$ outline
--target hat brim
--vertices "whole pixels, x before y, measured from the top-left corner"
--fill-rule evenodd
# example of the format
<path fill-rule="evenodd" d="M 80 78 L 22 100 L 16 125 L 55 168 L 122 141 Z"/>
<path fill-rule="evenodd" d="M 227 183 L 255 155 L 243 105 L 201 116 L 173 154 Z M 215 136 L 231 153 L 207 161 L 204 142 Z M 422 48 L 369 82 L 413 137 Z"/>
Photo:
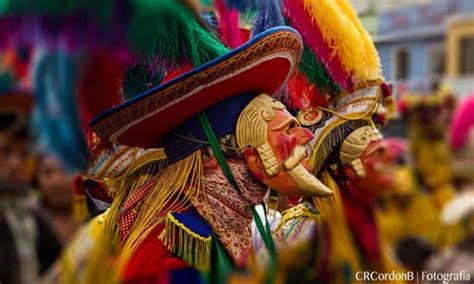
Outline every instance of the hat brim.
<path fill-rule="evenodd" d="M 91 126 L 96 133 L 103 138 L 115 143 L 144 148 L 161 147 L 163 137 L 180 123 L 202 111 L 230 97 L 249 92 L 273 94 L 284 84 L 298 64 L 302 51 L 302 42 L 300 36 L 294 29 L 286 27 L 277 27 L 269 30 L 257 36 L 245 44 L 223 56 L 207 63 L 168 82 L 144 93 L 102 114 L 91 122 Z"/>

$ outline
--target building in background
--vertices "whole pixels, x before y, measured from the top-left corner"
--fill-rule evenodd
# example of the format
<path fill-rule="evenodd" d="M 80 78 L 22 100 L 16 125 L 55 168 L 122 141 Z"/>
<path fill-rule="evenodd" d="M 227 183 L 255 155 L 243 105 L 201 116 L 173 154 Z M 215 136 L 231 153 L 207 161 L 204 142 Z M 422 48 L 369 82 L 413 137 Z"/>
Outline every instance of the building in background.
<path fill-rule="evenodd" d="M 393 84 L 394 94 L 397 99 L 403 92 L 415 92 L 421 95 L 431 93 L 433 88 L 440 82 L 446 84 L 459 99 L 474 91 L 474 0 L 352 0 L 364 26 L 369 32 L 373 38 L 383 66 L 384 77 Z M 399 120 L 394 120 L 384 131 L 387 136 L 405 136 L 405 125 Z"/>
<path fill-rule="evenodd" d="M 435 1 L 401 1 L 399 6 L 392 6 L 388 9 L 384 9 L 376 11 L 377 27 L 373 37 L 382 62 L 385 78 L 393 83 L 395 88 L 395 95 L 406 91 L 424 93 L 429 93 L 437 82 L 445 82 L 459 98 L 474 91 L 474 0 L 440 0 Z M 384 3 L 389 1 L 379 1 Z"/>

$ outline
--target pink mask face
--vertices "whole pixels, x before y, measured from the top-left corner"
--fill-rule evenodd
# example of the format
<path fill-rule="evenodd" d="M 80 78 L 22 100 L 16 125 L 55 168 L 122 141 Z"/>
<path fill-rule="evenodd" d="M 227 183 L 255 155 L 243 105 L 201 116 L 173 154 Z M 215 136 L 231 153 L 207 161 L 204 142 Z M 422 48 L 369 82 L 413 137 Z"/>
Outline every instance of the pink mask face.
<path fill-rule="evenodd" d="M 352 184 L 356 186 L 359 190 L 363 190 L 365 194 L 374 197 L 379 197 L 384 193 L 393 189 L 395 185 L 395 171 L 397 166 L 397 162 L 400 152 L 398 151 L 393 151 L 390 140 L 380 140 L 371 142 L 361 155 L 360 159 L 365 172 L 365 176 L 361 176 L 354 173 L 352 169 L 348 169 L 349 165 L 346 166 L 346 172 Z"/>
<path fill-rule="evenodd" d="M 253 149 L 244 150 L 244 155 L 251 170 L 255 176 L 268 186 L 279 192 L 289 195 L 301 195 L 305 194 L 314 195 L 318 195 L 316 192 L 321 186 L 321 183 L 310 173 L 308 163 L 308 155 L 305 147 L 313 138 L 313 134 L 307 129 L 300 127 L 296 119 L 289 113 L 285 110 L 275 110 L 275 114 L 272 120 L 268 122 L 268 127 L 267 142 L 276 160 L 279 170 L 277 174 L 270 176 L 266 173 L 263 163 L 257 152 Z M 323 196 L 331 194 L 330 190 L 325 191 L 324 193 L 319 190 L 319 196 Z"/>

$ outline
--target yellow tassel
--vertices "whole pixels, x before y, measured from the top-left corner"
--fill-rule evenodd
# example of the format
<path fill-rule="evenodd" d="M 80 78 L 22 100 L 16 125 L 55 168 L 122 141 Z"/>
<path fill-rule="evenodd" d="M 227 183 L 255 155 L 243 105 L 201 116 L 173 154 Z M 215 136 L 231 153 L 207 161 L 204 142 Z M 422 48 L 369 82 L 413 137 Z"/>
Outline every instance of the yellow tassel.
<path fill-rule="evenodd" d="M 161 160 L 143 164 L 121 179 L 110 181 L 109 186 L 113 188 L 114 199 L 101 225 L 93 233 L 94 247 L 89 256 L 82 283 L 119 283 L 119 277 L 128 260 L 138 246 L 156 226 L 162 222 L 166 216 L 166 212 L 178 209 L 183 209 L 189 206 L 189 200 L 199 197 L 203 190 L 202 181 L 203 171 L 201 151 L 197 151 L 186 158 L 163 169 L 164 164 Z M 125 202 L 130 193 L 154 179 L 158 179 L 155 186 L 145 198 L 138 216 L 126 239 L 121 244 L 118 235 L 118 223 L 120 206 Z M 173 232 L 171 237 L 175 240 L 179 233 L 182 243 L 181 248 L 190 243 L 190 247 L 194 247 L 193 240 L 186 239 L 182 232 Z M 79 283 L 73 270 L 65 274 L 68 283 Z M 201 258 L 195 263 L 207 263 L 206 257 L 199 252 L 196 256 Z M 192 259 L 192 249 L 186 249 L 190 253 L 184 258 Z M 71 270 L 70 264 L 65 260 L 63 267 Z M 207 246 L 195 246 L 203 249 Z M 204 253 L 210 250 L 204 249 Z"/>
<path fill-rule="evenodd" d="M 163 232 L 160 236 L 160 238 L 168 249 L 190 265 L 202 271 L 208 271 L 209 268 L 211 237 L 203 237 L 192 231 L 176 219 L 174 217 L 171 212 L 167 214 L 165 222 L 165 228 Z"/>
<path fill-rule="evenodd" d="M 313 20 L 320 29 L 324 39 L 333 50 L 332 56 L 337 56 L 347 72 L 353 72 L 360 81 L 381 79 L 380 60 L 371 38 L 361 25 L 355 13 L 346 0 L 304 0 L 305 7 L 309 13 L 313 16 Z"/>
<path fill-rule="evenodd" d="M 138 159 L 133 163 L 124 175 L 113 180 L 109 179 L 101 182 L 106 182 L 109 188 L 108 191 L 113 199 L 111 206 L 107 212 L 90 222 L 90 230 L 94 244 L 93 249 L 90 251 L 83 274 L 77 273 L 71 264 L 75 260 L 70 260 L 74 256 L 72 252 L 74 248 L 67 249 L 63 255 L 62 260 L 63 283 L 119 283 L 120 268 L 116 265 L 116 260 L 120 247 L 118 232 L 118 223 L 120 207 L 134 190 L 150 182 L 155 176 L 165 165 L 165 163 L 162 151 L 155 151 L 147 155 L 147 159 Z M 78 207 L 78 211 L 85 209 Z M 79 276 L 84 276 L 80 280 Z M 85 202 L 82 203 L 86 206 Z"/>
<path fill-rule="evenodd" d="M 118 266 L 120 271 L 138 246 L 156 226 L 160 224 L 166 220 L 166 214 L 171 211 L 178 211 L 190 207 L 190 201 L 202 195 L 204 189 L 203 184 L 203 172 L 202 155 L 200 149 L 184 159 L 166 167 L 156 175 L 157 182 L 143 202 L 135 222 L 126 238 L 123 242 L 118 259 Z"/>

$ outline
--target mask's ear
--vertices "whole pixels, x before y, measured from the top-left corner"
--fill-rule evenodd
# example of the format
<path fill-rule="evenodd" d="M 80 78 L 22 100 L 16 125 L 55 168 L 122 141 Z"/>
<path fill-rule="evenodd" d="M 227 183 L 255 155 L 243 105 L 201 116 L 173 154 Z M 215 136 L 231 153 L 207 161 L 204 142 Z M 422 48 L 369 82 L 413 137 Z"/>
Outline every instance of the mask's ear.
<path fill-rule="evenodd" d="M 245 159 L 250 170 L 254 176 L 260 180 L 264 180 L 266 176 L 263 165 L 258 153 L 254 148 L 249 147 L 243 151 L 243 155 Z"/>

